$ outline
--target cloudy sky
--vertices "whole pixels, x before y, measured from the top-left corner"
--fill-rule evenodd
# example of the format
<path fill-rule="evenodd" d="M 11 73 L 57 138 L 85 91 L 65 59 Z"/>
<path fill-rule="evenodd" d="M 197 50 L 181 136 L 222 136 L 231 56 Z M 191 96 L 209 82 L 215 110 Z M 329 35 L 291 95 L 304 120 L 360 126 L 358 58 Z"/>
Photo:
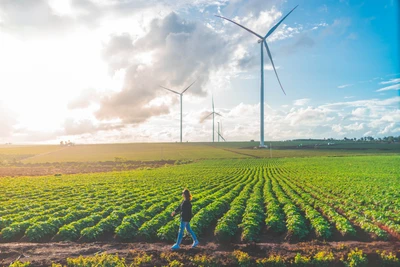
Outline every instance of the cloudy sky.
<path fill-rule="evenodd" d="M 216 110 L 222 116 L 215 119 L 222 123 L 222 133 L 228 141 L 259 139 L 260 103 L 260 47 L 256 37 L 235 25 L 214 16 L 218 14 L 230 18 L 263 35 L 295 6 L 300 5 L 267 40 L 286 94 L 282 93 L 265 52 L 265 140 L 280 140 L 300 138 L 334 138 L 371 136 L 380 137 L 400 134 L 399 0 L 374 1 L 325 0 L 112 0 L 0 0 L 0 143 L 58 143 L 64 139 L 79 143 L 144 142 L 174 142 L 179 140 L 179 123 L 180 117 L 179 96 L 161 88 L 160 85 L 180 92 L 196 80 L 194 84 L 183 96 L 183 141 L 212 141 L 212 118 L 203 119 L 211 112 L 213 96 Z"/>

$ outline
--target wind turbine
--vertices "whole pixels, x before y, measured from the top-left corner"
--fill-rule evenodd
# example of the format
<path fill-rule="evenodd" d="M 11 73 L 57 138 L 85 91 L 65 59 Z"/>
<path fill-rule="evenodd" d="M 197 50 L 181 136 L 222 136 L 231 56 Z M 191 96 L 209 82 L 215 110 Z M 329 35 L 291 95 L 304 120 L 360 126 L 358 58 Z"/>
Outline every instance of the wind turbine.
<path fill-rule="evenodd" d="M 283 92 L 286 96 L 286 94 L 280 81 L 272 58 L 271 53 L 267 44 L 266 38 L 272 34 L 288 15 L 294 11 L 298 7 L 296 6 L 284 17 L 273 27 L 270 29 L 264 37 L 245 27 L 236 22 L 222 16 L 216 15 L 214 16 L 224 19 L 233 23 L 246 30 L 259 38 L 258 43 L 262 44 L 261 45 L 261 79 L 260 102 L 260 147 L 265 147 L 264 142 L 264 63 L 263 48 L 264 44 L 272 65 L 278 81 Z"/>
<path fill-rule="evenodd" d="M 214 108 L 214 104 L 213 97 L 212 98 L 212 112 L 203 119 L 204 120 L 208 117 L 212 115 L 213 117 L 213 123 L 212 127 L 213 137 L 213 143 L 214 141 L 214 131 L 215 133 L 214 126 L 214 119 L 215 115 L 222 116 L 222 115 L 216 112 L 215 112 Z"/>
<path fill-rule="evenodd" d="M 220 123 L 219 121 L 218 123 L 218 142 L 220 142 L 220 136 L 224 141 L 225 142 L 226 142 L 225 138 L 222 136 L 222 122 Z M 221 126 L 221 131 L 220 128 L 220 124 Z"/>
<path fill-rule="evenodd" d="M 180 141 L 182 144 L 182 97 L 185 92 L 195 83 L 195 81 L 191 84 L 185 89 L 180 93 L 165 87 L 161 86 L 160 87 L 169 91 L 176 94 L 180 95 Z"/>

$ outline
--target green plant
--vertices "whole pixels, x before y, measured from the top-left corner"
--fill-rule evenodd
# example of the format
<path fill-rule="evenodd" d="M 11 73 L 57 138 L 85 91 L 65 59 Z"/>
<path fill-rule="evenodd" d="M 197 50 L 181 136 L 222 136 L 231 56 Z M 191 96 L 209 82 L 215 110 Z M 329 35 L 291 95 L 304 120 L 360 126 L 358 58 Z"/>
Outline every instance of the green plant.
<path fill-rule="evenodd" d="M 214 257 L 205 255 L 195 255 L 191 260 L 193 264 L 194 264 L 199 267 L 217 267 L 218 265 Z"/>
<path fill-rule="evenodd" d="M 382 266 L 385 267 L 396 267 L 400 266 L 400 262 L 398 258 L 391 252 L 387 253 L 389 252 L 384 251 L 380 252 L 379 249 L 377 252 L 381 261 Z"/>
<path fill-rule="evenodd" d="M 293 261 L 293 266 L 299 266 L 303 267 L 310 266 L 312 265 L 312 261 L 310 257 L 304 256 L 303 256 L 299 253 L 297 253 Z"/>
<path fill-rule="evenodd" d="M 317 253 L 316 253 L 313 258 L 312 263 L 316 266 L 320 267 L 324 267 L 329 266 L 330 263 L 334 262 L 334 256 L 332 252 L 321 251 Z"/>
<path fill-rule="evenodd" d="M 125 260 L 124 258 L 119 258 L 118 255 L 112 255 L 104 253 L 105 254 L 101 254 L 90 257 L 86 257 L 80 256 L 77 258 L 67 258 L 67 267 L 89 267 L 93 266 L 114 267 L 126 267 Z"/>
<path fill-rule="evenodd" d="M 27 262 L 21 262 L 17 260 L 17 261 L 14 262 L 9 265 L 9 267 L 28 267 L 30 266 L 30 262 L 29 261 Z"/>
<path fill-rule="evenodd" d="M 347 258 L 346 260 L 342 259 L 341 259 L 346 267 L 360 267 L 367 266 L 368 260 L 365 254 L 363 254 L 362 250 L 358 250 L 357 248 L 354 250 L 352 250 L 348 253 Z"/>
<path fill-rule="evenodd" d="M 281 267 L 285 267 L 286 266 L 284 258 L 279 255 L 270 255 L 268 258 L 258 259 L 256 261 L 257 266 L 262 267 Z"/>
<path fill-rule="evenodd" d="M 148 255 L 146 252 L 140 251 L 135 251 L 130 253 L 133 254 L 134 258 L 133 256 L 132 264 L 129 266 L 134 267 L 138 267 L 144 264 L 151 262 L 152 258 L 152 255 Z"/>
<path fill-rule="evenodd" d="M 232 253 L 233 255 L 233 256 L 236 260 L 239 266 L 242 267 L 246 267 L 251 266 L 251 258 L 248 253 L 240 251 L 241 250 L 236 250 Z"/>
<path fill-rule="evenodd" d="M 184 264 L 177 260 L 174 260 L 170 262 L 169 263 L 166 267 L 184 267 Z"/>

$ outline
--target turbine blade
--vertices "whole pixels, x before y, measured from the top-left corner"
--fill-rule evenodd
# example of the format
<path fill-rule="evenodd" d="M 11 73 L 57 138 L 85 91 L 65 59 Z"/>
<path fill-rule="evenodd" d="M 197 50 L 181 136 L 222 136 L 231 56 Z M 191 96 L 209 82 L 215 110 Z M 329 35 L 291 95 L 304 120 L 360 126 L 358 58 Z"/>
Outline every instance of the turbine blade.
<path fill-rule="evenodd" d="M 215 16 L 229 21 L 235 24 L 251 33 L 255 35 L 261 39 L 262 39 L 264 38 L 260 35 L 245 27 L 234 21 L 224 17 L 223 16 L 215 15 Z"/>
<path fill-rule="evenodd" d="M 181 94 L 185 93 L 196 81 L 196 80 L 186 88 Z"/>
<path fill-rule="evenodd" d="M 200 123 L 203 123 L 207 118 L 213 114 L 214 113 L 210 113 L 210 114 L 200 120 Z"/>
<path fill-rule="evenodd" d="M 275 73 L 278 81 L 282 90 L 285 95 L 286 95 L 286 94 L 281 83 L 279 78 L 275 67 L 274 64 L 271 53 L 270 52 L 269 48 L 265 40 L 265 39 L 263 40 L 267 51 L 269 57 Z"/>
<path fill-rule="evenodd" d="M 226 142 L 225 138 L 220 134 L 218 133 L 219 136 Z"/>
<path fill-rule="evenodd" d="M 213 94 L 212 96 L 212 109 L 214 113 L 214 107 Z"/>
<path fill-rule="evenodd" d="M 214 112 L 215 114 L 222 117 L 222 115 L 216 112 Z"/>
<path fill-rule="evenodd" d="M 162 88 L 171 92 L 178 94 L 181 94 L 175 91 L 162 86 L 159 86 Z"/>
<path fill-rule="evenodd" d="M 266 38 L 274 32 L 278 26 L 282 23 L 284 19 L 286 19 L 287 16 L 289 16 L 289 14 L 293 12 L 298 6 L 298 5 L 295 7 L 284 17 L 273 27 L 269 30 L 269 32 L 265 35 L 264 39 Z"/>

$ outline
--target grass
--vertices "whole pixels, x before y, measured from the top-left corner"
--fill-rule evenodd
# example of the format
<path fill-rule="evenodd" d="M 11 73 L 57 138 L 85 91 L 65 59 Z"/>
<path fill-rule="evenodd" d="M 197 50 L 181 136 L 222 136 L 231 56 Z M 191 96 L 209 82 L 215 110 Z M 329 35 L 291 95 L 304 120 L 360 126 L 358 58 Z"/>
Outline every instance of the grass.
<path fill-rule="evenodd" d="M 256 149 L 259 143 L 253 142 L 177 143 L 140 143 L 118 144 L 77 145 L 69 147 L 62 147 L 58 145 L 14 146 L 16 145 L 0 146 L 0 160 L 5 160 L 9 162 L 20 161 L 24 163 L 69 162 L 115 161 L 116 158 L 128 160 L 144 161 L 165 160 L 192 160 L 205 159 L 271 157 L 276 158 L 295 157 L 343 156 L 373 154 L 396 154 L 400 153 L 400 144 L 396 144 L 364 142 L 334 141 L 335 145 L 328 145 L 328 143 L 333 141 L 319 140 L 303 140 L 299 141 L 265 142 L 272 146 L 272 150 L 268 149 Z"/>

